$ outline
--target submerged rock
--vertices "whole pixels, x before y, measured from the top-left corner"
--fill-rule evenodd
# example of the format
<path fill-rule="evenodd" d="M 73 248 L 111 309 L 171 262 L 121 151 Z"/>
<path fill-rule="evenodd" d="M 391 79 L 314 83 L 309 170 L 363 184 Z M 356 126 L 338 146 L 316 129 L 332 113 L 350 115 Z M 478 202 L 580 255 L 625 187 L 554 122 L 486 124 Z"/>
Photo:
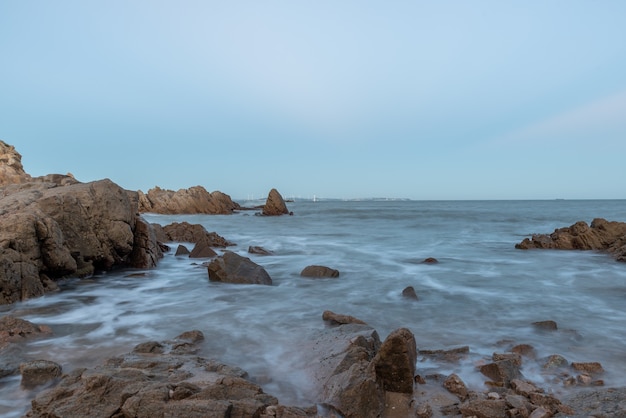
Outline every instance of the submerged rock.
<path fill-rule="evenodd" d="M 366 325 L 365 322 L 352 316 L 347 315 L 337 314 L 331 311 L 327 310 L 328 311 L 324 311 L 322 316 L 323 320 L 328 322 L 333 325 L 356 324 L 361 324 Z"/>
<path fill-rule="evenodd" d="M 302 277 L 315 278 L 334 278 L 339 277 L 340 274 L 338 270 L 334 269 L 324 266 L 315 265 L 311 265 L 306 267 L 302 270 L 300 274 Z"/>

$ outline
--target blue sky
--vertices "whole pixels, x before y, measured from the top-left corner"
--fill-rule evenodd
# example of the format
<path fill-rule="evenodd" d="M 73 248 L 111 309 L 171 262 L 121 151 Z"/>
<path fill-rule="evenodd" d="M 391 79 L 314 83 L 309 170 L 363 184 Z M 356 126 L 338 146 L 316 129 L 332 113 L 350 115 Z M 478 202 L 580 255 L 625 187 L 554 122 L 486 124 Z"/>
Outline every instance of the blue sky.
<path fill-rule="evenodd" d="M 33 175 L 71 172 L 81 181 L 109 178 L 128 189 L 203 187 L 224 192 L 236 199 L 264 196 L 274 186 L 285 196 L 353 198 L 380 197 L 423 199 L 499 199 L 626 198 L 626 1 L 606 1 L 340 1 L 70 1 L 0 0 L 0 139 L 17 147 L 26 170 Z"/>

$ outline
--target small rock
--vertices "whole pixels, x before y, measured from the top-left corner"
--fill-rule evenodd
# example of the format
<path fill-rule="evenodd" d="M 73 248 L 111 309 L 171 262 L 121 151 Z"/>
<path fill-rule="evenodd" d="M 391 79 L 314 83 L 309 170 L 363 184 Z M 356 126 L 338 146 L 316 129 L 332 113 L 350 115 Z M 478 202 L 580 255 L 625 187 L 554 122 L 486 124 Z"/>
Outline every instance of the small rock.
<path fill-rule="evenodd" d="M 571 365 L 572 368 L 578 371 L 593 374 L 597 374 L 605 372 L 602 365 L 598 362 L 572 362 Z"/>
<path fill-rule="evenodd" d="M 427 264 L 437 264 L 439 262 L 436 258 L 432 257 L 428 257 L 422 261 L 422 263 Z"/>
<path fill-rule="evenodd" d="M 461 380 L 459 376 L 455 374 L 451 374 L 444 382 L 443 385 L 449 392 L 454 394 L 458 396 L 461 401 L 465 400 L 468 396 L 468 391 L 465 383 Z"/>
<path fill-rule="evenodd" d="M 300 276 L 304 277 L 315 278 L 334 278 L 339 277 L 339 271 L 325 266 L 311 265 L 306 267 L 301 271 Z"/>
<path fill-rule="evenodd" d="M 557 324 L 555 321 L 549 320 L 545 320 L 547 321 L 543 321 L 533 322 L 532 325 L 536 328 L 540 330 L 547 331 L 556 331 L 557 329 Z"/>
<path fill-rule="evenodd" d="M 542 367 L 545 369 L 554 369 L 558 368 L 567 367 L 569 363 L 568 362 L 563 356 L 556 354 L 550 356 L 545 359 Z"/>
<path fill-rule="evenodd" d="M 331 311 L 327 310 L 323 312 L 322 317 L 324 321 L 329 321 L 332 325 L 355 324 L 361 324 L 368 325 L 363 321 L 358 319 L 352 316 L 347 315 L 337 314 Z"/>
<path fill-rule="evenodd" d="M 408 299 L 417 300 L 418 300 L 418 297 L 415 290 L 412 286 L 407 286 L 402 292 L 402 296 Z"/>
<path fill-rule="evenodd" d="M 274 255 L 274 253 L 262 247 L 258 246 L 249 246 L 248 251 L 248 253 L 260 255 Z"/>
<path fill-rule="evenodd" d="M 521 344 L 514 346 L 511 350 L 511 352 L 522 355 L 522 356 L 530 358 L 535 358 L 536 354 L 535 355 L 535 350 L 533 346 L 528 344 Z"/>
<path fill-rule="evenodd" d="M 175 253 L 175 256 L 183 256 L 187 255 L 187 257 L 190 253 L 190 252 L 187 248 L 187 247 L 181 244 L 180 246 L 179 244 Z"/>
<path fill-rule="evenodd" d="M 217 256 L 217 254 L 209 245 L 209 243 L 204 240 L 197 242 L 189 255 L 189 258 L 212 258 Z"/>
<path fill-rule="evenodd" d="M 61 376 L 62 367 L 57 363 L 46 360 L 37 360 L 20 364 L 20 373 L 22 377 L 21 385 L 25 388 L 32 388 L 46 383 L 56 378 Z"/>
<path fill-rule="evenodd" d="M 548 418 L 552 416 L 552 413 L 548 410 L 542 407 L 538 407 L 530 414 L 529 418 Z"/>

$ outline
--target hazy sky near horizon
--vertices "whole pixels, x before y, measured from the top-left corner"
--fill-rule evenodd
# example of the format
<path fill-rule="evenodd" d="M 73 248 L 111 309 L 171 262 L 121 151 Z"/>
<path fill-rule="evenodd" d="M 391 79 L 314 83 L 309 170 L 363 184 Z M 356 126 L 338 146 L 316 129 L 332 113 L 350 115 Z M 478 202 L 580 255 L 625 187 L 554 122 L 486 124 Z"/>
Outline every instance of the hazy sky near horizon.
<path fill-rule="evenodd" d="M 26 171 L 33 175 L 71 172 L 81 181 L 109 178 L 128 189 L 203 187 L 229 194 L 235 199 L 265 196 L 274 186 L 286 197 L 383 197 L 425 199 L 495 199 L 626 198 L 626 1 L 391 1 L 168 1 L 152 0 L 74 1 L 0 0 L 0 139 L 17 147 Z"/>

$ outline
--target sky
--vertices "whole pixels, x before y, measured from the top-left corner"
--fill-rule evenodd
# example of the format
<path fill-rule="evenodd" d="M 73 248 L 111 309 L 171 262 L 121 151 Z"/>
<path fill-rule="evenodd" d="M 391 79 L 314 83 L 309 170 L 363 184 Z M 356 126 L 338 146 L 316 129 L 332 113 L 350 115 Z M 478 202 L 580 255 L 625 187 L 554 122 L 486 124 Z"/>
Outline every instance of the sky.
<path fill-rule="evenodd" d="M 219 190 L 236 199 L 264 197 L 274 187 L 285 197 L 452 199 L 625 199 L 626 187 L 626 1 L 531 0 L 527 1 L 436 1 L 301 0 L 200 1 L 122 0 L 97 1 L 0 0 L 0 139 L 16 147 L 26 171 L 33 176 L 69 172 L 82 182 L 109 178 L 126 189 L 146 191 L 155 186 L 174 190 L 200 185 L 211 191 Z"/>

